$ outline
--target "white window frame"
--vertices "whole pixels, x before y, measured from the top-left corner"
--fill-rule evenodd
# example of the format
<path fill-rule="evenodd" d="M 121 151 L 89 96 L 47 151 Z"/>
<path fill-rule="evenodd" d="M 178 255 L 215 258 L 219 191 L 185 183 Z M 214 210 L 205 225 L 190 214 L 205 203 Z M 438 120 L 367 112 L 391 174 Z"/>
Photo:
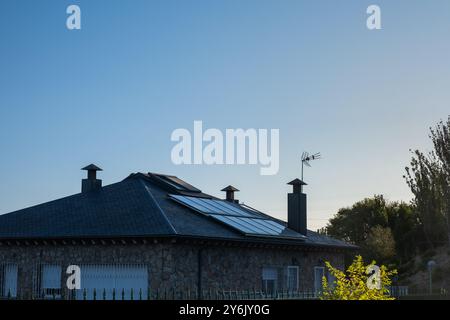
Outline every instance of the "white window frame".
<path fill-rule="evenodd" d="M 263 291 L 267 293 L 269 292 L 267 289 L 267 282 L 270 281 L 274 281 L 273 292 L 271 293 L 275 293 L 277 291 L 278 287 L 278 268 L 274 267 L 263 267 L 262 270 L 262 277 Z M 275 276 L 273 276 L 267 277 L 267 271 L 272 271 Z"/>
<path fill-rule="evenodd" d="M 317 294 L 322 292 L 322 280 L 325 275 L 325 267 L 319 266 L 315 266 L 314 269 L 314 292 Z M 317 275 L 316 271 L 319 271 L 317 270 L 321 270 L 322 277 L 321 275 L 320 280 L 320 284 L 318 289 L 317 287 Z"/>
<path fill-rule="evenodd" d="M 300 282 L 299 278 L 300 274 L 299 266 L 287 266 L 286 269 L 286 289 L 290 291 L 294 291 L 294 292 L 299 290 L 299 286 Z M 291 277 L 290 270 L 296 270 L 296 281 L 295 288 L 291 288 L 289 287 L 291 282 L 290 275 Z"/>

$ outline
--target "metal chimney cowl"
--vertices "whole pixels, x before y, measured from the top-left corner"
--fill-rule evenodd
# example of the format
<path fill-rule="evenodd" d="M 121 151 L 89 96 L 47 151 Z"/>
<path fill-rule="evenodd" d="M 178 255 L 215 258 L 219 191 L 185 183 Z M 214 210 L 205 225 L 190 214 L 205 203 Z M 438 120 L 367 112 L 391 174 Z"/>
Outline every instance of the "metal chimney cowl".
<path fill-rule="evenodd" d="M 97 176 L 97 171 L 102 171 L 102 169 L 97 166 L 93 164 L 91 164 L 81 169 L 87 171 L 87 179 L 83 179 L 82 182 L 82 188 L 81 192 L 84 193 L 101 190 L 102 186 L 102 180 L 98 179 L 97 180 L 96 174 Z"/>
<path fill-rule="evenodd" d="M 239 191 L 238 189 L 230 185 L 220 190 L 226 192 L 226 201 L 233 202 L 238 202 L 238 200 L 235 200 L 235 198 L 234 193 Z"/>

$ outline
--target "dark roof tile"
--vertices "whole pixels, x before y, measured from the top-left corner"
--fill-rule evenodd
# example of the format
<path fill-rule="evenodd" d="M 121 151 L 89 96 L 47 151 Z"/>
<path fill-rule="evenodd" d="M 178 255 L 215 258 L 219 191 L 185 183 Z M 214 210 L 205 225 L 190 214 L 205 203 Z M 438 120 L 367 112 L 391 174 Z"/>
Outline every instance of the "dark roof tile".
<path fill-rule="evenodd" d="M 341 241 L 324 236 L 308 230 L 307 240 L 291 240 L 272 238 L 262 238 L 248 237 L 241 233 L 173 201 L 168 195 L 174 192 L 183 195 L 214 198 L 176 177 L 170 176 L 168 183 L 162 174 L 155 179 L 154 174 L 143 174 L 139 173 L 131 175 L 123 181 L 106 186 L 97 191 L 81 193 L 0 216 L 0 239 L 42 239 L 104 237 L 110 238 L 119 237 L 153 237 L 164 236 L 212 238 L 217 239 L 267 242 L 284 241 L 300 245 L 311 245 L 356 248 Z M 282 223 L 286 223 L 264 214 L 264 216 Z M 181 186 L 179 190 L 172 185 L 174 183 Z"/>

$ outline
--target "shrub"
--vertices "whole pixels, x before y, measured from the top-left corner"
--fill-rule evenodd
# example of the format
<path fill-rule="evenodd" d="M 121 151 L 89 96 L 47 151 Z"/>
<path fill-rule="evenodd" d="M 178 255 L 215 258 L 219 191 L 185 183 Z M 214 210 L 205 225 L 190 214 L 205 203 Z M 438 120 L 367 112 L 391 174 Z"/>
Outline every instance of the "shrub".
<path fill-rule="evenodd" d="M 352 264 L 347 268 L 346 272 L 344 272 L 331 266 L 330 262 L 326 262 L 327 270 L 333 275 L 336 280 L 330 285 L 325 277 L 322 279 L 323 289 L 321 297 L 322 300 L 395 300 L 389 294 L 388 286 L 392 284 L 391 277 L 398 272 L 395 270 L 388 271 L 383 264 L 379 269 L 379 288 L 367 285 L 373 279 L 369 273 L 368 275 L 368 270 L 375 265 L 375 261 L 366 266 L 361 256 L 356 256 Z"/>

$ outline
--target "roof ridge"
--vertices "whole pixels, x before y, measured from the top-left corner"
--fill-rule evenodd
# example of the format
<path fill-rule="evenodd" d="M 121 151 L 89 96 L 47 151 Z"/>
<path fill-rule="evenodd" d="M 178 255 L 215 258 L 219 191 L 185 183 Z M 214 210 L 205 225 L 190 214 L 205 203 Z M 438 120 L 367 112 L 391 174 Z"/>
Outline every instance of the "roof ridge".
<path fill-rule="evenodd" d="M 158 209 L 164 218 L 165 220 L 176 235 L 178 235 L 178 233 L 177 231 L 162 209 L 159 204 L 156 200 L 151 192 L 142 179 L 139 179 L 140 182 L 145 189 L 147 194 L 148 194 L 151 199 L 155 204 Z"/>
<path fill-rule="evenodd" d="M 74 194 L 65 196 L 55 199 L 28 206 L 20 209 L 3 213 L 0 213 L 0 217 L 5 216 L 12 215 L 18 213 L 22 213 L 23 211 L 33 209 L 42 206 L 46 205 L 53 204 L 60 201 L 66 201 L 83 195 L 82 191 Z M 121 182 L 121 181 L 103 186 L 102 189 L 113 187 Z"/>

